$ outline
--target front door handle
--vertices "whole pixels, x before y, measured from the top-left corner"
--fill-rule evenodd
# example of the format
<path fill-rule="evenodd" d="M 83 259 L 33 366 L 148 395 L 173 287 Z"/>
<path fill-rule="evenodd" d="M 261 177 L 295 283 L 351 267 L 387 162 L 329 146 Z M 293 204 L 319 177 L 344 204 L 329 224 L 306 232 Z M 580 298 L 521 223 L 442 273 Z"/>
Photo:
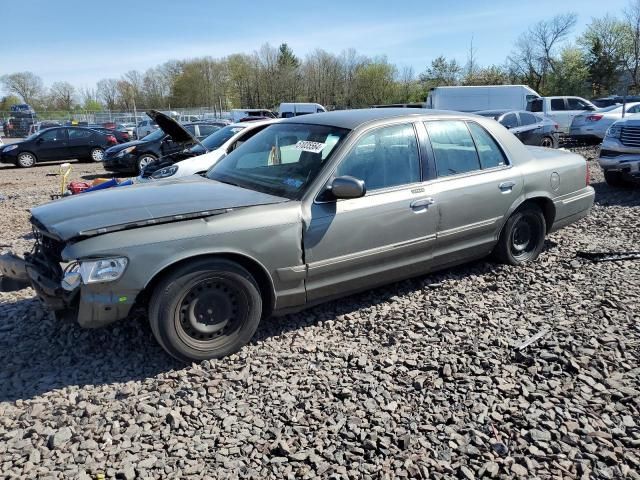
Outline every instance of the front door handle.
<path fill-rule="evenodd" d="M 410 207 L 415 210 L 420 210 L 428 208 L 428 207 L 434 203 L 434 199 L 430 197 L 419 199 L 418 199 L 411 202 Z"/>
<path fill-rule="evenodd" d="M 500 183 L 498 187 L 503 193 L 510 193 L 515 185 L 516 185 L 516 182 L 512 181 L 506 181 L 501 183 Z"/>

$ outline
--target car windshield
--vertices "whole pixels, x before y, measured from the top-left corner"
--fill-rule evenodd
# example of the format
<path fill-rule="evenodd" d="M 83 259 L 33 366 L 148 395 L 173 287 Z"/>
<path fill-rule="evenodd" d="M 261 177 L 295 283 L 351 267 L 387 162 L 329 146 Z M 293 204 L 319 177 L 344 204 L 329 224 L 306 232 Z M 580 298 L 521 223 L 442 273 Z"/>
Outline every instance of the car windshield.
<path fill-rule="evenodd" d="M 271 125 L 247 141 L 211 168 L 206 174 L 209 179 L 232 184 L 248 189 L 292 199 L 298 199 L 320 171 L 336 147 L 348 134 L 350 130 L 327 126 L 304 124 L 284 123 Z"/>
<path fill-rule="evenodd" d="M 205 149 L 201 146 L 204 145 L 209 151 L 215 150 L 219 148 L 232 137 L 246 127 L 242 126 L 237 126 L 227 126 L 216 131 L 199 142 L 202 144 L 202 145 L 196 145 L 191 148 L 191 152 L 197 154 L 205 153 Z"/>
<path fill-rule="evenodd" d="M 159 140 L 165 136 L 165 132 L 160 129 L 158 129 L 153 132 L 142 138 L 143 141 L 154 141 Z"/>

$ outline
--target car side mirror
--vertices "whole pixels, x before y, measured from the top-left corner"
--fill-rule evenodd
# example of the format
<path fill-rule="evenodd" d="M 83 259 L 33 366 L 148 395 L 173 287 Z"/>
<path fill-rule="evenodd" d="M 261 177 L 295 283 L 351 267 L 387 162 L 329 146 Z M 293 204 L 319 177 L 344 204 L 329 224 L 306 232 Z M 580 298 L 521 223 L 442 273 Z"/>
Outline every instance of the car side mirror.
<path fill-rule="evenodd" d="M 363 197 L 366 193 L 366 187 L 364 181 L 351 176 L 341 176 L 333 179 L 327 188 L 333 198 L 338 199 L 350 199 Z"/>
<path fill-rule="evenodd" d="M 171 136 L 172 135 L 168 135 L 165 137 L 165 141 L 170 142 L 174 141 L 173 140 Z"/>

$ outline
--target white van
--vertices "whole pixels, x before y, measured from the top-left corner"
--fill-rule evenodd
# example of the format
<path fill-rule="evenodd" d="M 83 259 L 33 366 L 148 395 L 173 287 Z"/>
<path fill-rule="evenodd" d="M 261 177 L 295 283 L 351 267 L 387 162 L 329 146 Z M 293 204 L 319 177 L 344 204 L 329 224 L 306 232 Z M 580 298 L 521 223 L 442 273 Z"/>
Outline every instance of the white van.
<path fill-rule="evenodd" d="M 289 118 L 301 115 L 316 113 L 326 112 L 326 108 L 321 105 L 316 103 L 281 103 L 279 109 L 279 118 Z"/>
<path fill-rule="evenodd" d="M 429 93 L 426 104 L 427 108 L 465 112 L 472 112 L 484 110 L 526 110 L 527 104 L 532 100 L 539 98 L 539 94 L 527 86 L 523 85 L 497 85 L 493 86 L 453 86 L 432 88 Z"/>

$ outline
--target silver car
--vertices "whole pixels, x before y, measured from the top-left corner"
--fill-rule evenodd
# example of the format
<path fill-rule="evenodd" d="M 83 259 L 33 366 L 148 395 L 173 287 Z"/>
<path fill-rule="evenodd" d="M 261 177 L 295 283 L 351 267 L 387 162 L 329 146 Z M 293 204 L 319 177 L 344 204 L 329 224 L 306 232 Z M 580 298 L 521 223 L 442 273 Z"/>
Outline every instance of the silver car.
<path fill-rule="evenodd" d="M 630 116 L 616 122 L 608 129 L 600 148 L 598 161 L 604 172 L 606 182 L 612 186 L 625 186 L 630 183 L 637 183 L 640 179 L 640 116 Z"/>
<path fill-rule="evenodd" d="M 600 109 L 596 111 L 583 113 L 575 116 L 570 127 L 570 135 L 572 138 L 586 140 L 592 139 L 595 140 L 602 140 L 605 136 L 607 130 L 613 123 L 622 118 L 622 105 L 616 105 Z M 625 111 L 625 115 L 632 115 L 640 113 L 640 102 L 635 103 L 627 103 Z"/>
<path fill-rule="evenodd" d="M 450 112 L 397 109 L 368 109 L 305 115 L 270 125 L 223 158 L 203 176 L 186 177 L 68 197 L 31 210 L 37 239 L 34 252 L 26 257 L 26 272 L 37 293 L 52 309 L 71 313 L 83 327 L 99 327 L 127 317 L 134 304 L 147 307 L 152 331 L 162 347 L 174 357 L 187 361 L 229 355 L 251 339 L 262 318 L 299 310 L 319 302 L 491 255 L 500 261 L 516 266 L 536 259 L 542 250 L 546 235 L 587 215 L 594 201 L 594 191 L 588 184 L 587 164 L 583 157 L 569 152 L 524 146 L 514 135 L 492 119 Z"/>

